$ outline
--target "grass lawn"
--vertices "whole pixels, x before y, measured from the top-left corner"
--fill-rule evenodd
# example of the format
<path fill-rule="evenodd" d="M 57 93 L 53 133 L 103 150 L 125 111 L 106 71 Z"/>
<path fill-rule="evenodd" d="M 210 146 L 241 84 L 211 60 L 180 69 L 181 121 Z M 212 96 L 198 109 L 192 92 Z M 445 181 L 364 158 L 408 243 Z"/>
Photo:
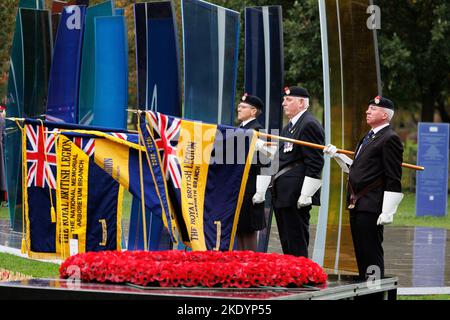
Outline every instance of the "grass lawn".
<path fill-rule="evenodd" d="M 4 220 L 8 220 L 10 219 L 9 214 L 9 212 L 8 207 L 0 207 L 0 219 Z"/>
<path fill-rule="evenodd" d="M 0 267 L 7 270 L 16 272 L 31 276 L 35 278 L 52 278 L 59 277 L 59 265 L 57 264 L 41 262 L 15 256 L 10 254 L 4 253 L 0 253 Z"/>
<path fill-rule="evenodd" d="M 394 218 L 393 226 L 419 226 L 424 227 L 443 228 L 450 229 L 450 215 L 448 214 L 450 201 L 448 201 L 447 211 L 447 215 L 442 217 L 433 217 L 429 216 L 419 217 L 416 216 L 415 201 L 415 193 L 405 193 L 405 197 L 402 201 Z"/>

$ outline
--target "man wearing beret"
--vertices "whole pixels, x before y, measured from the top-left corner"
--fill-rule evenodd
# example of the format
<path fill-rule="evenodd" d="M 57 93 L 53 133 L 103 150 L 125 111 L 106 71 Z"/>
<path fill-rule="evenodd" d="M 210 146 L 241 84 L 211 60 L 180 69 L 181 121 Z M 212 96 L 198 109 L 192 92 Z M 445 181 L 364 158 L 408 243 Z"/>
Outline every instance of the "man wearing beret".
<path fill-rule="evenodd" d="M 403 197 L 401 190 L 401 180 L 403 156 L 403 148 L 400 138 L 390 126 L 390 122 L 394 114 L 394 104 L 391 100 L 378 96 L 369 101 L 366 113 L 366 122 L 372 128 L 358 143 L 353 161 L 345 155 L 336 153 L 336 146 L 329 145 L 324 149 L 324 153 L 334 158 L 344 171 L 348 173 L 347 205 L 350 211 L 350 223 L 355 252 L 360 279 L 379 279 L 384 277 L 384 256 L 382 244 L 383 240 L 383 225 L 392 223 L 394 215 Z"/>
<path fill-rule="evenodd" d="M 261 176 L 260 171 L 261 165 L 258 160 L 257 163 L 251 165 L 246 187 L 245 193 L 241 209 L 237 230 L 237 250 L 248 250 L 257 251 L 257 231 L 265 228 L 266 226 L 264 211 L 264 207 L 265 193 L 270 182 L 270 176 Z M 261 114 L 265 104 L 256 96 L 245 93 L 237 107 L 237 112 L 238 120 L 241 122 L 240 127 L 244 129 L 250 129 L 259 130 L 264 128 L 258 121 L 257 117 Z M 263 141 L 258 139 L 256 150 L 261 149 Z M 252 198 L 255 196 L 254 201 Z"/>
<path fill-rule="evenodd" d="M 313 205 L 320 205 L 320 197 L 321 175 L 324 163 L 323 154 L 321 150 L 286 142 L 280 141 L 278 153 L 279 165 L 278 171 L 273 177 L 272 189 L 274 210 L 282 248 L 284 254 L 308 257 L 310 211 Z M 293 139 L 324 145 L 324 129 L 317 119 L 307 110 L 309 106 L 309 94 L 307 90 L 301 87 L 293 86 L 285 89 L 282 106 L 285 114 L 289 119 L 289 123 L 282 129 L 281 136 Z"/>

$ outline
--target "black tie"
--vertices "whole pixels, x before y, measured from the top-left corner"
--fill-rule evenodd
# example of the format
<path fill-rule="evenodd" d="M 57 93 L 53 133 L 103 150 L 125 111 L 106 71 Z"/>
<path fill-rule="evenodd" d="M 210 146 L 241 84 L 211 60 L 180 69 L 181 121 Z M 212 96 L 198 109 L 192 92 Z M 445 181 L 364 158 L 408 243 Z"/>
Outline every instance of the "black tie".
<path fill-rule="evenodd" d="M 369 132 L 364 138 L 357 152 L 356 157 L 358 156 L 362 149 L 370 140 L 374 134 L 374 133 L 371 129 Z"/>
<path fill-rule="evenodd" d="M 293 126 L 291 121 L 289 121 L 288 126 L 288 131 L 290 131 L 291 130 Z"/>
<path fill-rule="evenodd" d="M 368 143 L 374 134 L 374 133 L 371 129 L 368 134 L 365 136 L 361 145 L 361 147 L 362 147 Z"/>

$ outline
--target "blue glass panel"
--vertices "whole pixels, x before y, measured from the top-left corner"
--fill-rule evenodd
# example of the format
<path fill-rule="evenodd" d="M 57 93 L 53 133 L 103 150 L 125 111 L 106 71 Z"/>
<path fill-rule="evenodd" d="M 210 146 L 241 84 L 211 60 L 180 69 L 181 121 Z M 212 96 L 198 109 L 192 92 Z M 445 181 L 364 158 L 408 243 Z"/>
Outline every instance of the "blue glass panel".
<path fill-rule="evenodd" d="M 81 50 L 86 8 L 83 6 L 72 6 L 65 9 L 62 14 L 58 33 L 54 49 L 52 66 L 50 76 L 46 119 L 52 121 L 61 121 L 69 123 L 78 123 L 78 105 L 79 79 L 81 64 Z"/>
<path fill-rule="evenodd" d="M 177 43 L 178 39 L 173 7 L 170 1 L 143 3 L 135 5 L 135 18 L 137 57 L 138 81 L 138 109 L 152 110 L 177 117 L 181 117 L 181 99 L 179 75 L 179 52 Z"/>
<path fill-rule="evenodd" d="M 177 46 L 177 35 L 176 33 L 174 19 L 170 2 L 150 4 L 148 4 L 150 14 L 148 18 L 148 48 L 147 52 L 148 56 L 147 93 L 146 108 L 173 116 L 181 117 L 181 105 L 179 75 L 179 54 Z"/>
<path fill-rule="evenodd" d="M 234 107 L 235 88 L 237 72 L 238 46 L 240 23 L 240 14 L 236 12 L 206 2 L 194 0 L 182 0 L 182 7 L 184 51 L 184 82 L 185 86 L 184 91 L 185 102 L 184 109 L 184 116 L 191 119 L 233 125 L 235 105 Z"/>
<path fill-rule="evenodd" d="M 178 38 L 173 7 L 171 1 L 156 2 L 135 4 L 135 21 L 138 86 L 138 109 L 152 110 L 177 117 L 181 117 L 181 97 L 179 75 L 179 61 Z M 148 250 L 167 250 L 173 248 L 167 231 L 164 227 L 161 219 L 146 209 L 146 219 L 148 246 Z M 139 200 L 133 197 L 130 222 L 128 250 L 144 249 L 142 217 Z"/>
<path fill-rule="evenodd" d="M 284 85 L 284 65 L 283 42 L 282 10 L 281 6 L 269 6 L 267 7 L 256 7 L 246 8 L 245 13 L 245 89 L 247 93 L 260 97 L 263 101 L 265 105 L 264 113 L 260 115 L 259 119 L 260 123 L 264 125 L 266 129 L 281 129 L 282 125 L 282 110 L 281 106 L 282 92 Z"/>
<path fill-rule="evenodd" d="M 128 100 L 128 51 L 126 22 L 124 16 L 116 16 L 112 17 L 101 17 L 95 18 L 95 79 L 94 86 L 95 90 L 94 101 L 94 114 L 93 125 L 125 129 L 127 125 L 126 119 Z"/>
<path fill-rule="evenodd" d="M 79 113 L 79 124 L 92 124 L 93 118 L 94 94 L 95 86 L 94 88 L 95 76 L 94 55 L 95 51 L 94 36 L 94 18 L 102 16 L 113 16 L 113 5 L 111 1 L 107 1 L 94 6 L 88 7 L 85 20 L 85 28 L 83 41 L 82 62 L 80 80 L 79 105 L 78 109 Z"/>
<path fill-rule="evenodd" d="M 267 129 L 281 129 L 282 125 L 282 110 L 281 106 L 282 92 L 284 85 L 283 31 L 282 18 L 282 10 L 281 6 L 267 6 L 263 7 L 245 8 L 245 91 L 250 94 L 260 97 L 264 103 L 265 108 L 258 119 L 263 126 Z M 258 234 L 258 251 L 267 253 L 271 226 L 272 224 L 273 212 L 270 207 L 270 199 L 267 199 L 265 211 L 266 223 L 268 227 L 262 230 Z"/>

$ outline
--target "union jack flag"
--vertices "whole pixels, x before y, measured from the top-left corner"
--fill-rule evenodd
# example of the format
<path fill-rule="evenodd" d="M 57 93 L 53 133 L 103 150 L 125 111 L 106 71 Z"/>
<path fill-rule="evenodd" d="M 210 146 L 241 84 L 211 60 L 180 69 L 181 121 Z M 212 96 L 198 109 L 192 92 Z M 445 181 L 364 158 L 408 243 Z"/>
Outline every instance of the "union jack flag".
<path fill-rule="evenodd" d="M 163 169 L 167 180 L 171 180 L 176 189 L 181 189 L 181 172 L 176 153 L 176 148 L 178 143 L 178 139 L 180 131 L 181 120 L 176 118 L 170 117 L 157 112 L 149 111 L 150 119 L 150 123 L 153 128 L 155 141 L 157 148 L 162 154 Z"/>
<path fill-rule="evenodd" d="M 78 147 L 86 154 L 90 157 L 94 154 L 95 148 L 95 140 L 94 138 L 84 137 L 74 137 L 72 140 L 77 147 Z"/>
<path fill-rule="evenodd" d="M 139 138 L 137 134 L 128 134 L 116 132 L 110 132 L 108 134 L 116 138 L 129 142 L 136 144 L 140 143 L 139 142 Z"/>
<path fill-rule="evenodd" d="M 121 133 L 113 132 L 108 134 L 112 135 L 114 137 L 119 138 L 119 139 L 127 141 L 128 139 L 128 135 L 124 133 Z"/>
<path fill-rule="evenodd" d="M 32 125 L 27 125 L 25 126 L 27 141 L 26 158 L 28 171 L 27 184 L 28 188 L 34 186 L 43 188 L 48 186 L 52 189 L 56 189 L 56 162 L 55 143 L 56 135 L 51 132 L 47 132 L 47 127 Z"/>

